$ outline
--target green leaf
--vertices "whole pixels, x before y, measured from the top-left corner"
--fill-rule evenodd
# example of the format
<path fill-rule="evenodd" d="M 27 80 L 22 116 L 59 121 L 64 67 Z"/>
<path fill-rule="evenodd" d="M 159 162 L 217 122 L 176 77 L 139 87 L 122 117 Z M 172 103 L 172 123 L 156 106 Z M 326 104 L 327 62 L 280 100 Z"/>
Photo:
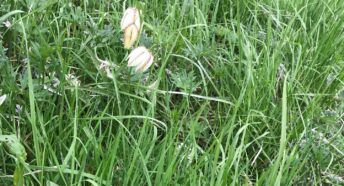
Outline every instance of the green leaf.
<path fill-rule="evenodd" d="M 15 10 L 13 11 L 12 11 L 0 17 L 0 23 L 4 22 L 7 18 L 11 16 L 19 13 L 23 13 L 23 11 L 19 10 Z"/>
<path fill-rule="evenodd" d="M 16 166 L 16 167 L 13 177 L 13 182 L 14 186 L 23 186 L 24 184 L 24 167 L 22 163 L 18 163 Z"/>

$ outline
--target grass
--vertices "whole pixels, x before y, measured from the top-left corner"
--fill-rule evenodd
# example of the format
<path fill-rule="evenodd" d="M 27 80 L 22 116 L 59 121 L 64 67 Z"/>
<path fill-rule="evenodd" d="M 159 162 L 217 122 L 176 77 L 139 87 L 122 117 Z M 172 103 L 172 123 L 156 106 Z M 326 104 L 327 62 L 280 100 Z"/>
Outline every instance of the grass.
<path fill-rule="evenodd" d="M 6 94 L 7 98 L 0 107 L 0 185 L 11 185 L 22 181 L 27 185 L 240 185 L 344 185 L 344 1 L 340 0 L 212 0 L 156 0 L 144 1 L 72 0 L 2 0 L 0 7 L 0 96 Z M 136 74 L 126 66 L 129 51 L 124 49 L 121 39 L 123 34 L 119 25 L 124 8 L 134 6 L 141 10 L 141 18 L 144 22 L 138 45 L 145 45 L 155 56 L 154 65 L 145 74 Z M 111 77 L 97 67 L 103 59 L 113 65 Z M 15 134 L 20 141 L 14 144 L 5 136 Z M 158 90 L 148 88 L 154 81 Z"/>

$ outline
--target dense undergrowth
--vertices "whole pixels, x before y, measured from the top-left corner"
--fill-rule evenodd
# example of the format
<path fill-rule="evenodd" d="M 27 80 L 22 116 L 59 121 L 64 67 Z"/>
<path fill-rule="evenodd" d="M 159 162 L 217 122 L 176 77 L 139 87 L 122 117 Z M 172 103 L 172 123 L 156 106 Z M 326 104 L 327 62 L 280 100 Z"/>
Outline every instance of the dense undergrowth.
<path fill-rule="evenodd" d="M 65 0 L 2 0 L 0 4 L 0 95 L 8 95 L 0 108 L 0 135 L 15 134 L 25 148 L 26 156 L 23 171 L 25 185 L 114 185 L 332 185 L 344 185 L 344 116 L 344 1 L 340 0 L 184 0 L 119 1 L 99 0 L 69 1 Z M 144 45 L 150 48 L 155 57 L 154 64 L 145 74 L 135 74 L 127 65 L 128 50 L 123 48 L 122 33 L 119 25 L 124 9 L 131 6 L 139 8 L 144 26 L 137 45 Z M 4 143 L 0 147 L 0 185 L 11 185 L 18 161 Z M 112 79 L 97 67 L 103 60 L 113 64 Z M 157 82 L 157 91 L 149 88 L 152 82 Z"/>

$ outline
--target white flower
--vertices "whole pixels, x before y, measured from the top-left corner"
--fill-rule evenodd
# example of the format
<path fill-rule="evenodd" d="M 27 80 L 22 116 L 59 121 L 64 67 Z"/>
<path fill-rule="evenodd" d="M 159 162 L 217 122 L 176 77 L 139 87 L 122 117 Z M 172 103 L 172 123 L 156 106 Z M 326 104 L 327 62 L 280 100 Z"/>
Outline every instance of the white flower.
<path fill-rule="evenodd" d="M 127 27 L 124 32 L 124 48 L 128 49 L 132 46 L 133 46 L 136 40 L 138 39 L 139 31 L 134 25 L 131 25 Z"/>
<path fill-rule="evenodd" d="M 113 74 L 111 69 L 109 68 L 105 68 L 106 76 L 110 79 L 114 80 Z"/>
<path fill-rule="evenodd" d="M 128 8 L 124 13 L 121 22 L 121 28 L 123 32 L 124 30 L 124 47 L 128 49 L 129 48 L 134 44 L 138 37 L 140 29 L 140 20 L 139 11 L 135 8 Z"/>
<path fill-rule="evenodd" d="M 80 81 L 77 77 L 72 74 L 66 74 L 65 77 L 66 81 L 72 86 L 79 87 L 80 85 Z"/>
<path fill-rule="evenodd" d="M 7 97 L 6 93 L 5 95 L 0 96 L 0 105 L 2 105 L 6 99 Z"/>
<path fill-rule="evenodd" d="M 136 67 L 135 70 L 137 72 L 143 72 L 145 71 L 152 65 L 153 61 L 154 58 L 152 54 L 148 49 L 143 46 L 140 46 L 135 49 L 130 53 L 128 61 L 128 66 L 131 67 Z"/>
<path fill-rule="evenodd" d="M 22 106 L 18 104 L 16 104 L 16 109 L 15 109 L 17 113 L 21 113 L 23 109 L 23 106 Z"/>
<path fill-rule="evenodd" d="M 128 26 L 133 25 L 139 30 L 140 28 L 140 22 L 139 11 L 135 8 L 130 8 L 126 9 L 123 15 L 121 22 L 121 29 L 123 30 L 127 28 Z"/>
<path fill-rule="evenodd" d="M 5 27 L 9 28 L 13 25 L 8 21 L 6 21 L 2 23 L 6 26 Z"/>

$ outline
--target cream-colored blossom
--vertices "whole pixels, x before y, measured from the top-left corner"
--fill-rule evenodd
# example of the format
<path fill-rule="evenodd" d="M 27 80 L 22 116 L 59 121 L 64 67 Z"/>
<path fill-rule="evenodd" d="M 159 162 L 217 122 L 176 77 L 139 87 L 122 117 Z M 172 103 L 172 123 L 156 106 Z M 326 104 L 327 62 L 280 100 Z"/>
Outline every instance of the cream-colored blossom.
<path fill-rule="evenodd" d="M 128 60 L 128 66 L 131 67 L 135 67 L 135 71 L 138 72 L 143 72 L 145 71 L 152 65 L 154 58 L 152 54 L 148 49 L 143 46 L 142 46 L 135 48 L 130 54 Z"/>
<path fill-rule="evenodd" d="M 128 49 L 132 46 L 138 38 L 140 30 L 140 18 L 139 11 L 135 8 L 128 8 L 124 13 L 121 22 L 121 28 L 123 32 L 124 30 L 124 47 Z"/>

